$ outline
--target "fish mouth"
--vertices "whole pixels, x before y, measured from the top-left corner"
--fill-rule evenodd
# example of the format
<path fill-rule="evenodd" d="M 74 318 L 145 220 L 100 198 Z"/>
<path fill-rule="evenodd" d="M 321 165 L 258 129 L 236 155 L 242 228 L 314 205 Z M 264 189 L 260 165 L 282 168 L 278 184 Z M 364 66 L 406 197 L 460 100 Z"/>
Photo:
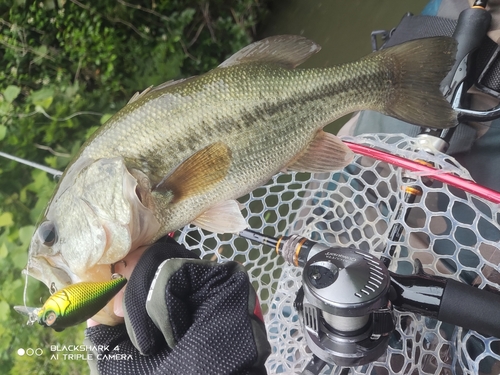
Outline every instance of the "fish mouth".
<path fill-rule="evenodd" d="M 27 266 L 22 272 L 25 275 L 30 276 L 44 283 L 48 287 L 51 292 L 64 288 L 81 280 L 66 266 L 62 265 L 63 266 L 58 265 L 44 257 L 31 258 Z"/>

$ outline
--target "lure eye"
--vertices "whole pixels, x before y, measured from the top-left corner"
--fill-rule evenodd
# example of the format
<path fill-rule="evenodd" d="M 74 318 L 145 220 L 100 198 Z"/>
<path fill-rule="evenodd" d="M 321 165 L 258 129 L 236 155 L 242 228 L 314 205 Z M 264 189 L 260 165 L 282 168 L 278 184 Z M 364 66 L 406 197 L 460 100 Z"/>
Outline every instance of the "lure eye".
<path fill-rule="evenodd" d="M 44 245 L 49 247 L 56 243 L 57 239 L 57 232 L 55 226 L 52 222 L 48 221 L 47 221 L 43 223 L 39 226 L 38 233 L 41 240 Z"/>
<path fill-rule="evenodd" d="M 45 315 L 45 319 L 44 323 L 48 326 L 51 326 L 56 322 L 57 316 L 55 312 L 54 311 L 50 311 Z"/>

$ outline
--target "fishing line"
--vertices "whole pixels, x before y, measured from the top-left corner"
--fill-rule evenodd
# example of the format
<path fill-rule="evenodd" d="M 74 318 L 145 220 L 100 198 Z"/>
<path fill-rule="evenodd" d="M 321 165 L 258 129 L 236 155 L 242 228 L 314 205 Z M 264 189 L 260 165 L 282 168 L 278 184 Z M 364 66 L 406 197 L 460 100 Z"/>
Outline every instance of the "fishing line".
<path fill-rule="evenodd" d="M 28 311 L 27 300 L 27 292 L 28 284 L 29 272 L 28 272 L 30 261 L 28 257 L 28 264 L 26 268 L 24 273 L 25 275 L 25 281 L 23 291 L 23 303 L 26 310 L 27 311 Z M 33 319 L 32 316 L 29 316 L 28 321 L 28 323 L 31 323 L 32 319 Z"/>
<path fill-rule="evenodd" d="M 212 253 L 215 255 L 218 254 L 220 259 L 223 260 L 231 261 L 231 259 L 225 256 L 218 251 L 209 247 L 203 243 L 198 239 L 192 236 L 183 230 L 180 233 L 180 234 L 196 242 L 196 244 L 201 245 L 207 252 Z M 264 286 L 268 286 L 272 284 L 271 283 L 267 281 L 260 279 L 259 279 L 259 283 Z M 258 279 L 260 275 L 254 275 L 254 272 L 256 272 L 259 270 L 253 270 L 255 271 L 250 271 L 253 277 Z M 272 287 L 274 293 L 277 289 L 276 285 L 273 289 Z M 234 243 L 234 239 L 230 242 Z M 233 235 L 233 237 L 238 237 L 234 235 Z"/>
<path fill-rule="evenodd" d="M 0 156 L 29 166 L 46 172 L 53 175 L 53 176 L 58 177 L 60 176 L 64 173 L 60 171 L 44 165 L 37 163 L 18 157 L 5 153 L 0 151 Z"/>

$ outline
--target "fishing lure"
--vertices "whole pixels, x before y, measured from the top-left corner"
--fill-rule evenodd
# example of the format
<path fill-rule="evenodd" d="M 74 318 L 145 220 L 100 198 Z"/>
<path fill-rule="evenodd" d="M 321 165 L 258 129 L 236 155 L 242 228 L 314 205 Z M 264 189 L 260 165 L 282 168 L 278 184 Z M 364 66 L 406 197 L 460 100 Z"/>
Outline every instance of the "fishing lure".
<path fill-rule="evenodd" d="M 102 282 L 82 282 L 71 285 L 56 292 L 50 296 L 41 308 L 37 308 L 21 306 L 15 306 L 14 309 L 18 312 L 29 317 L 28 324 L 32 325 L 36 322 L 44 326 L 52 328 L 57 331 L 61 331 L 68 327 L 82 323 L 93 316 L 103 308 L 123 287 L 126 283 L 127 279 L 115 273 L 110 281 Z"/>

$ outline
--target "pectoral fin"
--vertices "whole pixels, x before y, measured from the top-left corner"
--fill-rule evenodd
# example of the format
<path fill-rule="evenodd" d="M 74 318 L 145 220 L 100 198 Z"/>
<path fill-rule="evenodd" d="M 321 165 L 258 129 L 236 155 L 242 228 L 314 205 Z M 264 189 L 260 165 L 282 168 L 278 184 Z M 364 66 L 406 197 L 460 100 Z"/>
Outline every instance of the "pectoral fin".
<path fill-rule="evenodd" d="M 346 166 L 352 161 L 354 154 L 337 136 L 320 130 L 304 152 L 291 162 L 286 168 L 288 170 L 302 172 L 328 172 L 340 169 Z"/>
<path fill-rule="evenodd" d="M 197 152 L 183 162 L 169 175 L 152 190 L 159 192 L 170 191 L 173 195 L 173 203 L 184 199 L 190 196 L 196 195 L 208 190 L 225 178 L 229 169 L 231 162 L 231 151 L 223 142 L 217 142 Z"/>
<path fill-rule="evenodd" d="M 227 201 L 221 202 L 207 210 L 194 220 L 193 224 L 205 230 L 217 233 L 238 233 L 249 226 L 241 213 L 239 203 L 234 200 L 229 200 Z"/>

